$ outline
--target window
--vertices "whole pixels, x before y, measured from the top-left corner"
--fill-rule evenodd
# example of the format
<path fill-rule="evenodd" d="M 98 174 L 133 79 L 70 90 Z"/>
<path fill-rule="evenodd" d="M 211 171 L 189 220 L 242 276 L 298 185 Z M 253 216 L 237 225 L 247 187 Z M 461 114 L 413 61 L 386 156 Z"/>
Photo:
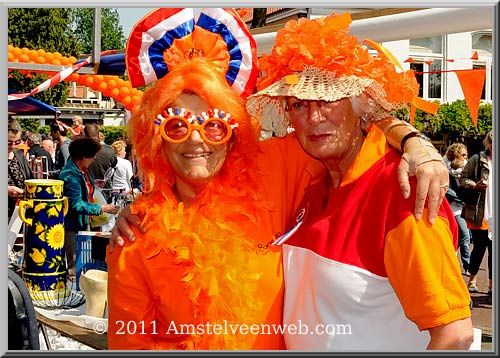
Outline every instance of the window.
<path fill-rule="evenodd" d="M 443 77 L 441 73 L 443 69 L 443 36 L 435 36 L 433 37 L 414 39 L 410 39 L 410 54 L 414 59 L 416 61 L 410 64 L 410 68 L 415 71 L 416 79 L 420 86 L 419 92 L 419 96 L 425 99 L 433 100 L 437 99 L 442 100 Z"/>
<path fill-rule="evenodd" d="M 424 58 L 422 59 L 415 59 L 415 62 L 410 64 L 410 68 L 414 70 L 417 82 L 419 83 L 419 97 L 426 99 L 442 99 L 442 76 L 440 71 L 442 70 L 442 59 L 428 59 Z"/>

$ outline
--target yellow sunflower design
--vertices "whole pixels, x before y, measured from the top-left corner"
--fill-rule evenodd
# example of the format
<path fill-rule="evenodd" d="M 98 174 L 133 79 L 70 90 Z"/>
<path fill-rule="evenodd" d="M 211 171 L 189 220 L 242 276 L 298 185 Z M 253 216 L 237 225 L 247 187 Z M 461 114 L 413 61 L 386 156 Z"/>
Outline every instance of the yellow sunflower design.
<path fill-rule="evenodd" d="M 60 249 L 64 246 L 64 228 L 63 224 L 56 224 L 47 232 L 46 237 L 46 241 L 49 246 L 55 250 Z"/>
<path fill-rule="evenodd" d="M 35 235 L 38 235 L 41 240 L 41 236 L 40 234 L 42 233 L 46 230 L 46 226 L 40 222 L 37 222 L 35 226 Z"/>
<path fill-rule="evenodd" d="M 37 186 L 35 185 L 28 185 L 27 187 L 26 185 L 26 190 L 29 195 L 27 196 L 31 197 L 33 196 L 37 188 Z"/>
<path fill-rule="evenodd" d="M 44 209 L 47 205 L 47 203 L 41 203 L 37 205 L 34 208 L 34 213 L 37 213 Z"/>
<path fill-rule="evenodd" d="M 58 202 L 55 204 L 50 206 L 50 207 L 47 211 L 48 218 L 49 217 L 58 217 L 61 211 L 63 206 L 63 202 L 61 201 L 62 202 Z"/>
<path fill-rule="evenodd" d="M 66 287 L 66 285 L 64 281 L 60 280 L 51 285 L 50 288 L 55 291 L 65 291 Z"/>
<path fill-rule="evenodd" d="M 29 253 L 29 255 L 35 263 L 38 266 L 42 266 L 44 263 L 47 256 L 46 250 L 42 248 L 41 250 L 40 250 L 36 248 L 32 248 L 33 252 L 31 253 Z"/>
<path fill-rule="evenodd" d="M 63 185 L 55 185 L 51 187 L 54 195 L 54 197 L 59 198 L 62 194 L 63 189 Z"/>

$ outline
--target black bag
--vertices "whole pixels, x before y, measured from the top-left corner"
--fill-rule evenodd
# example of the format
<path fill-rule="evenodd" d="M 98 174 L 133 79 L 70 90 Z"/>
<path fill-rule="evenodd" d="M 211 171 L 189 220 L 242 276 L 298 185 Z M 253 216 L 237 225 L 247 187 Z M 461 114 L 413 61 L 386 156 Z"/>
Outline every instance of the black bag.
<path fill-rule="evenodd" d="M 460 187 L 458 190 L 457 195 L 463 202 L 465 204 L 473 206 L 477 206 L 478 204 L 481 192 L 480 191 L 475 189 L 469 188 Z"/>
<path fill-rule="evenodd" d="M 8 350 L 40 350 L 38 324 L 32 300 L 29 292 L 24 282 L 19 275 L 15 273 L 11 268 L 8 272 Z"/>

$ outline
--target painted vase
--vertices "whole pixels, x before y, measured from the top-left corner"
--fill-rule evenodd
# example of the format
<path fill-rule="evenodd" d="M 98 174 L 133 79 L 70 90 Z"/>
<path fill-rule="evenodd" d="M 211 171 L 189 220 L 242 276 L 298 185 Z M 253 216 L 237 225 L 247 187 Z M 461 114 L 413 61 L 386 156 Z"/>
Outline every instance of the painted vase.
<path fill-rule="evenodd" d="M 70 292 L 66 286 L 67 274 L 64 244 L 64 217 L 69 209 L 67 197 L 63 197 L 63 181 L 44 179 L 25 180 L 25 199 L 19 203 L 19 216 L 25 224 L 24 237 L 24 252 L 22 272 L 24 280 L 34 300 L 51 300 L 69 296 Z"/>

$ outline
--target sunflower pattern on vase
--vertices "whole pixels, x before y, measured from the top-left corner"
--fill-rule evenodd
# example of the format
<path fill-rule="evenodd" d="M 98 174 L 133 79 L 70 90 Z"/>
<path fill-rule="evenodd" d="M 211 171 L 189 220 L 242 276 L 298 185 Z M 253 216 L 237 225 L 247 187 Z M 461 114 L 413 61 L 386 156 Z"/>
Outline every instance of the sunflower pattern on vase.
<path fill-rule="evenodd" d="M 21 201 L 19 205 L 19 212 L 21 220 L 26 224 L 24 233 L 25 243 L 22 272 L 24 280 L 34 300 L 44 300 L 65 297 L 71 293 L 66 286 L 67 273 L 65 260 L 64 237 L 64 217 L 68 210 L 68 204 L 67 197 L 62 197 L 62 181 L 52 180 L 49 184 L 47 180 L 40 180 L 41 185 L 26 184 L 26 200 Z M 53 199 L 45 199 L 50 196 Z"/>

